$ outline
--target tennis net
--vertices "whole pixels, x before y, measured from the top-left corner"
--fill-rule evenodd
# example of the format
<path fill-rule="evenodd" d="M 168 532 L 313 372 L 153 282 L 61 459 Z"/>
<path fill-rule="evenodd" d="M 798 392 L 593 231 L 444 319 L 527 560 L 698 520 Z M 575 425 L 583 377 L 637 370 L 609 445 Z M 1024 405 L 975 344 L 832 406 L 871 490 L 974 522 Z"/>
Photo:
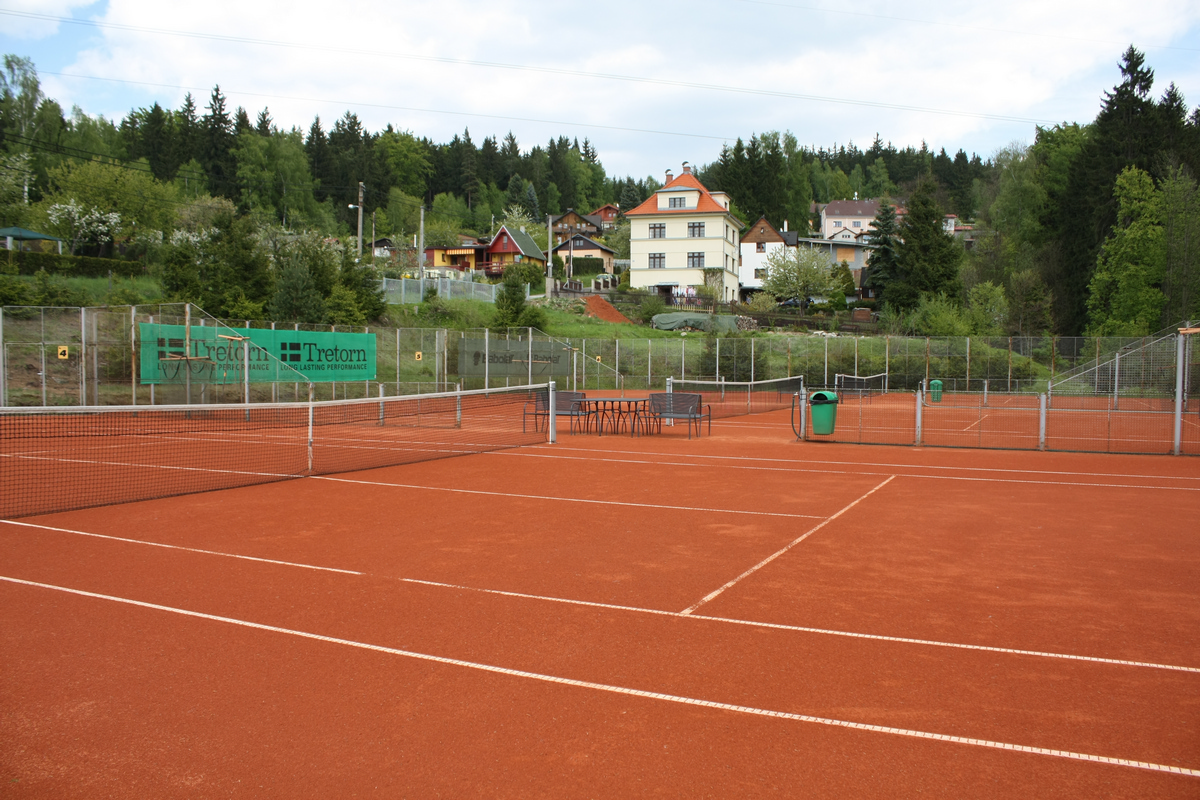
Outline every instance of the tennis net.
<path fill-rule="evenodd" d="M 834 389 L 839 395 L 844 393 L 856 395 L 860 397 L 881 394 L 887 392 L 887 373 L 883 373 L 867 376 L 840 374 L 835 374 L 835 382 Z"/>
<path fill-rule="evenodd" d="M 790 408 L 793 394 L 803 390 L 803 376 L 795 376 L 786 378 L 756 381 L 742 381 L 671 379 L 671 392 L 701 393 L 703 405 L 711 405 L 713 418 L 729 417 Z"/>
<path fill-rule="evenodd" d="M 0 408 L 0 518 L 11 518 L 252 485 L 307 476 L 385 467 L 544 442 L 548 434 L 524 423 L 527 410 L 547 401 L 548 385 L 373 399 L 308 403 L 123 407 Z"/>

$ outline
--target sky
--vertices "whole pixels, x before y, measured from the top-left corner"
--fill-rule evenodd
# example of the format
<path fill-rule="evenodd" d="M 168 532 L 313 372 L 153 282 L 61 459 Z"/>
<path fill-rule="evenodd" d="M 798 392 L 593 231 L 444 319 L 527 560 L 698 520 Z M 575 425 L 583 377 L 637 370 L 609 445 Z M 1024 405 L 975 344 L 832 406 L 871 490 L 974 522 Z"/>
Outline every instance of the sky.
<path fill-rule="evenodd" d="M 558 136 L 592 140 L 609 175 L 643 177 L 716 160 L 723 144 L 769 130 L 791 131 L 802 144 L 829 147 L 852 142 L 865 149 L 877 134 L 894 144 L 965 150 L 986 158 L 1008 143 L 1033 141 L 1037 125 L 1092 121 L 1106 91 L 1119 81 L 1119 57 L 1131 43 L 1144 52 L 1156 75 L 1156 96 L 1174 81 L 1191 107 L 1200 102 L 1200 1 L 1142 0 L 1137 5 L 1091 0 L 1010 0 L 1004 3 L 954 5 L 916 0 L 848 4 L 822 0 L 620 0 L 583 4 L 537 0 L 444 0 L 424 2 L 209 0 L 203 3 L 150 0 L 0 0 L 0 44 L 4 52 L 32 58 L 46 95 L 71 108 L 117 120 L 136 107 L 178 107 L 189 90 L 202 110 L 217 83 L 232 107 L 245 106 L 253 118 L 265 106 L 278 126 L 308 128 L 317 114 L 327 129 L 348 110 L 356 113 L 370 131 L 392 126 L 442 143 L 468 128 L 474 142 L 512 131 L 524 150 Z"/>

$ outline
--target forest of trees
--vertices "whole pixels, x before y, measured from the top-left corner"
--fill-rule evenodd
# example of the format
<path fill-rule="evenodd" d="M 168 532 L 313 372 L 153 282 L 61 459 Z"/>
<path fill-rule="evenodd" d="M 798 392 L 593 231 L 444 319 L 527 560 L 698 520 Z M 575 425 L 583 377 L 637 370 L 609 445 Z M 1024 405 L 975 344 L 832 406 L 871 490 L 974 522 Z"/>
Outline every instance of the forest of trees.
<path fill-rule="evenodd" d="M 136 108 L 118 122 L 63 107 L 43 94 L 32 62 L 9 55 L 0 74 L 0 224 L 34 228 L 61 236 L 72 253 L 144 259 L 173 298 L 203 301 L 213 313 L 261 310 L 298 316 L 370 314 L 378 305 L 360 291 L 369 283 L 334 237 L 347 241 L 356 224 L 359 183 L 363 183 L 364 232 L 411 245 L 424 206 L 426 244 L 452 244 L 460 232 L 486 236 L 505 219 L 538 221 L 571 208 L 585 212 L 611 201 L 630 209 L 660 187 L 655 178 L 609 177 L 592 142 L 564 136 L 524 149 L 512 133 L 475 142 L 468 129 L 441 144 L 394 126 L 372 133 L 352 111 L 330 123 L 315 117 L 307 128 L 280 129 L 268 110 L 233 109 L 217 86 L 205 101 L 187 95 L 179 109 Z M 974 224 L 974 248 L 954 255 L 933 240 L 923 252 L 940 253 L 938 266 L 898 261 L 870 277 L 900 308 L 934 295 L 965 307 L 977 286 L 992 286 L 1009 306 L 1010 330 L 1070 333 L 1137 330 L 1200 315 L 1196 175 L 1200 162 L 1200 110 L 1190 112 L 1173 83 L 1156 98 L 1153 72 L 1132 46 L 1121 61 L 1122 81 L 1105 95 L 1095 121 L 1038 128 L 1033 144 L 1013 143 L 988 157 L 926 146 L 897 148 L 877 135 L 866 151 L 852 144 L 827 148 L 804 147 L 793 132 L 762 131 L 723 149 L 718 159 L 696 170 L 709 189 L 727 191 L 744 223 L 765 215 L 774 225 L 806 233 L 813 223 L 812 204 L 859 197 L 912 205 L 915 198 L 931 221 L 948 212 Z M 297 287 L 321 297 L 280 299 L 279 292 Z M 241 259 L 245 270 L 214 267 L 227 258 Z M 358 292 L 358 310 L 348 307 L 349 291 Z"/>

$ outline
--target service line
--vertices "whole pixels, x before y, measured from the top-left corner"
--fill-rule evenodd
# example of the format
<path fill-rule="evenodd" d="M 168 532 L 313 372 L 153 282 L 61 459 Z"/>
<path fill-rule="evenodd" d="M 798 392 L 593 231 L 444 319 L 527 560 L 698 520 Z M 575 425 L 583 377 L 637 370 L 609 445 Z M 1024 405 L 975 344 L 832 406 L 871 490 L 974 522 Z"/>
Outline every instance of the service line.
<path fill-rule="evenodd" d="M 403 583 L 500 596 L 634 613 L 780 630 L 876 641 L 1066 660 L 1194 673 L 1200 673 L 1200 668 L 1141 661 L 1039 651 L 846 631 L 694 614 L 686 615 L 681 612 L 485 588 L 414 578 L 407 578 L 236 554 L 68 529 L 21 521 L 0 520 L 0 524 L 5 524 L 132 544 L 254 562 L 293 567 L 310 570 L 392 580 Z"/>
<path fill-rule="evenodd" d="M 4 576 L 0 576 L 0 581 L 113 602 L 258 630 L 381 653 L 519 678 L 622 695 L 714 709 L 756 716 L 790 720 L 834 727 L 1046 756 L 1195 777 L 1200 777 L 1200 770 L 1155 763 L 965 737 L 744 706 L 525 671 L 361 642 L 205 613 Z"/>
<path fill-rule="evenodd" d="M 538 500 L 627 507 L 713 513 L 807 519 L 823 519 L 818 515 L 800 514 L 719 508 L 692 507 L 568 497 L 507 493 L 509 492 L 466 489 L 454 487 L 419 485 L 324 476 L 310 476 L 310 479 L 363 485 L 467 494 Z"/>
<path fill-rule="evenodd" d="M 831 516 L 825 519 L 796 539 L 781 549 L 747 570 L 722 586 L 707 595 L 696 603 L 680 613 L 687 616 L 701 606 L 709 602 L 737 583 L 778 558 L 819 530 L 835 520 L 895 479 L 896 475 L 892 475 L 858 498 L 853 501 Z"/>

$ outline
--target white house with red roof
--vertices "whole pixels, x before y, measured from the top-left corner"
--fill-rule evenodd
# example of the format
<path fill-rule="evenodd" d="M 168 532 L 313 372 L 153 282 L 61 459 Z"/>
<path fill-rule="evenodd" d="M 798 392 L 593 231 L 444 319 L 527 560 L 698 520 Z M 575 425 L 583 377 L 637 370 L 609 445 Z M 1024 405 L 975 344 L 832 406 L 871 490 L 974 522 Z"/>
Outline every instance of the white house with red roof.
<path fill-rule="evenodd" d="M 713 287 L 722 303 L 738 298 L 739 231 L 744 224 L 729 211 L 730 199 L 724 192 L 711 192 L 698 181 L 685 162 L 681 175 L 676 178 L 668 170 L 666 184 L 644 202 L 625 214 L 631 224 L 630 255 L 630 287 L 656 290 L 668 297 L 687 287 Z"/>

